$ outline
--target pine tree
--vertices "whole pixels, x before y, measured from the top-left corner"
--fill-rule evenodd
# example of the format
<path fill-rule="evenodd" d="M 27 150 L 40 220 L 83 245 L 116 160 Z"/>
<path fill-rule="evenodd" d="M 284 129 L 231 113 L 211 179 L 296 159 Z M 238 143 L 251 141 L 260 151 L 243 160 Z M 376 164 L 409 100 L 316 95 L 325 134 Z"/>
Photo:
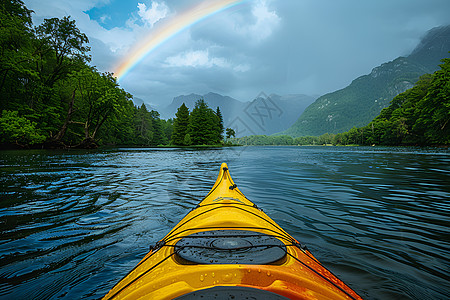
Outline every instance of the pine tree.
<path fill-rule="evenodd" d="M 150 113 L 150 116 L 152 120 L 152 126 L 153 132 L 152 145 L 158 145 L 163 144 L 163 134 L 161 122 L 160 118 L 160 114 L 156 111 L 152 110 Z"/>
<path fill-rule="evenodd" d="M 190 115 L 189 110 L 184 103 L 178 108 L 176 115 L 173 126 L 172 140 L 172 144 L 177 145 L 186 145 L 185 141 L 185 137 L 188 132 L 189 121 Z"/>
<path fill-rule="evenodd" d="M 219 142 L 223 141 L 224 138 L 223 135 L 224 130 L 223 117 L 219 107 L 217 107 L 216 114 L 219 120 L 217 131 L 217 138 Z"/>
<path fill-rule="evenodd" d="M 189 125 L 189 132 L 193 145 L 209 145 L 217 143 L 217 117 L 213 110 L 209 108 L 205 101 L 201 99 L 196 102 L 194 109 L 191 114 Z"/>
<path fill-rule="evenodd" d="M 135 125 L 137 137 L 137 141 L 136 142 L 141 145 L 150 145 L 152 141 L 153 137 L 152 127 L 152 120 L 150 114 L 147 109 L 144 103 L 136 110 L 135 121 Z"/>

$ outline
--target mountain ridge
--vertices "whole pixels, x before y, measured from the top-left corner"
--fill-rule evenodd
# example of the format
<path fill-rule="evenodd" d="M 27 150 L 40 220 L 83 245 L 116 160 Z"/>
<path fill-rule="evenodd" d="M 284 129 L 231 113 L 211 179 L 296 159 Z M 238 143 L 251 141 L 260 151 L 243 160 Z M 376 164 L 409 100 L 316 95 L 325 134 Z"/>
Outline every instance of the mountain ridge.
<path fill-rule="evenodd" d="M 177 110 L 183 103 L 192 111 L 196 101 L 200 99 L 204 99 L 208 106 L 214 110 L 219 107 L 223 116 L 225 128 L 233 128 L 236 132 L 237 137 L 246 135 L 259 134 L 269 135 L 286 129 L 290 127 L 307 106 L 309 106 L 315 99 L 314 97 L 302 94 L 295 94 L 281 95 L 273 94 L 267 95 L 261 92 L 253 101 L 242 102 L 231 97 L 221 95 L 217 93 L 210 92 L 203 95 L 193 93 L 174 97 L 172 102 L 167 107 L 160 109 L 161 117 L 166 119 L 170 118 L 174 118 Z"/>
<path fill-rule="evenodd" d="M 318 136 L 327 133 L 338 133 L 347 131 L 353 127 L 363 126 L 367 124 L 380 113 L 383 108 L 387 107 L 394 97 L 412 87 L 422 74 L 431 73 L 437 70 L 440 60 L 450 55 L 446 52 L 450 50 L 450 25 L 433 28 L 427 33 L 408 57 L 400 57 L 373 68 L 371 73 L 356 78 L 345 88 L 321 96 L 304 111 L 290 128 L 277 134 L 286 134 L 294 137 L 311 135 Z"/>

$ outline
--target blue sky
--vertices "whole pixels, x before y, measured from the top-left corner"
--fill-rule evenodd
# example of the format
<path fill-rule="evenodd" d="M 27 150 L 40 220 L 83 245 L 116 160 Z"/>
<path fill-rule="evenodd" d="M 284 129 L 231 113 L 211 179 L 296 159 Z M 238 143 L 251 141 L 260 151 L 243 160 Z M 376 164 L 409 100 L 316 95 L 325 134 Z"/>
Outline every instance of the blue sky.
<path fill-rule="evenodd" d="M 126 27 L 126 22 L 136 10 L 138 4 L 134 1 L 128 1 L 112 0 L 108 3 L 102 3 L 83 12 L 89 15 L 90 19 L 96 21 L 103 27 L 109 31 L 115 27 Z"/>
<path fill-rule="evenodd" d="M 351 0 L 248 0 L 242 4 L 223 11 L 197 23 L 175 36 L 155 50 L 120 80 L 120 85 L 129 92 L 157 108 L 168 105 L 174 97 L 182 94 L 215 92 L 244 101 L 251 100 L 260 93 L 321 95 L 345 87 L 359 76 L 370 73 L 372 68 L 401 56 L 408 55 L 427 31 L 433 27 L 450 24 L 450 0 L 381 0 L 373 1 Z M 112 71 L 119 61 L 128 54 L 133 47 L 169 19 L 173 18 L 201 0 L 42 0 L 24 0 L 27 7 L 35 12 L 33 16 L 34 24 L 38 25 L 44 18 L 70 16 L 75 19 L 78 28 L 90 38 L 92 62 L 100 71 Z"/>

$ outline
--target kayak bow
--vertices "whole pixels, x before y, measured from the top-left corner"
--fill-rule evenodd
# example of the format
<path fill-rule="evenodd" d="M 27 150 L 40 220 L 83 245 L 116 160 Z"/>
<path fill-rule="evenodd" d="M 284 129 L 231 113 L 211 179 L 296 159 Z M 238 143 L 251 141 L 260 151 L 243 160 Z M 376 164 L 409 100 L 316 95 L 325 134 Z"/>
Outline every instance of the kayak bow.
<path fill-rule="evenodd" d="M 242 194 L 230 176 L 227 165 L 223 163 L 218 177 L 212 189 L 202 201 L 191 211 L 162 239 L 152 249 L 127 276 L 114 286 L 104 299 L 195 299 L 200 298 L 211 299 L 361 299 L 361 297 L 324 267 L 310 252 Z"/>

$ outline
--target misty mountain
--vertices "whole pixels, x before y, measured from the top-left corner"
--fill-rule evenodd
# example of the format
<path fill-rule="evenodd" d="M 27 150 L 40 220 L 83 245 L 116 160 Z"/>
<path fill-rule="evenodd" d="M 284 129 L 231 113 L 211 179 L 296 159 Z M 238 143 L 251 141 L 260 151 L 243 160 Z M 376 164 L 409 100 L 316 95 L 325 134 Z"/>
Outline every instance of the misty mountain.
<path fill-rule="evenodd" d="M 142 106 L 143 103 L 146 107 L 148 111 L 155 110 L 156 110 L 156 109 L 147 103 L 141 98 L 137 97 L 133 97 L 132 100 L 134 105 L 138 107 Z"/>
<path fill-rule="evenodd" d="M 383 108 L 387 107 L 395 96 L 411 88 L 421 75 L 434 72 L 439 69 L 440 60 L 450 56 L 450 26 L 431 29 L 409 56 L 398 58 L 374 68 L 370 74 L 362 76 L 356 79 L 348 86 L 343 89 L 321 96 L 305 110 L 292 127 L 279 134 L 287 134 L 295 137 L 312 135 L 316 136 L 326 133 L 337 133 L 347 131 L 353 127 L 361 127 L 366 125 L 378 115 Z"/>
<path fill-rule="evenodd" d="M 224 96 L 216 93 L 209 93 L 204 95 L 194 94 L 177 96 L 173 100 L 171 104 L 159 110 L 163 119 L 174 118 L 177 110 L 184 102 L 191 112 L 197 100 L 204 99 L 208 106 L 214 110 L 219 107 L 223 116 L 225 128 L 233 128 L 236 132 L 236 137 L 248 135 L 263 134 L 268 135 L 285 130 L 291 126 L 302 112 L 316 99 L 306 95 L 286 95 L 282 96 L 274 94 L 268 96 L 263 93 L 251 101 L 246 102 L 242 102 L 228 96 Z"/>
<path fill-rule="evenodd" d="M 226 123 L 225 116 L 230 117 L 236 114 L 239 110 L 242 107 L 243 103 L 233 98 L 215 93 L 210 93 L 203 95 L 195 94 L 194 93 L 187 95 L 181 95 L 174 98 L 170 104 L 166 107 L 160 109 L 161 116 L 163 119 L 174 118 L 178 108 L 184 103 L 188 107 L 191 112 L 194 107 L 196 100 L 203 99 L 209 104 L 207 105 L 215 111 L 218 106 L 224 116 L 224 123 Z"/>

